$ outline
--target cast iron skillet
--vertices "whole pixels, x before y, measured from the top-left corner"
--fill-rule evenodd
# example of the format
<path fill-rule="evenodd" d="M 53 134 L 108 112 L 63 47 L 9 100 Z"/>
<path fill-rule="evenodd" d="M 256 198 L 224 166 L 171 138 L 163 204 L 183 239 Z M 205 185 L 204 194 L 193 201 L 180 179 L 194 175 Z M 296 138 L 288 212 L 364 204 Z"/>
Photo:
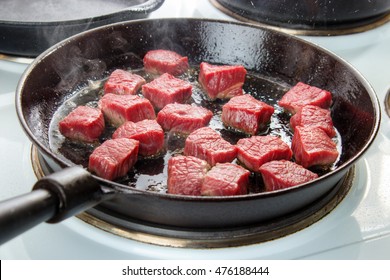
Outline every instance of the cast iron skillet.
<path fill-rule="evenodd" d="M 380 112 L 379 104 L 374 92 L 365 79 L 353 68 L 344 61 L 325 50 L 292 36 L 246 24 L 212 20 L 188 19 L 161 19 L 157 20 L 142 20 L 109 25 L 79 34 L 56 45 L 39 56 L 27 69 L 20 80 L 16 94 L 16 110 L 22 126 L 30 139 L 53 169 L 60 171 L 37 182 L 32 193 L 20 198 L 18 202 L 8 201 L 0 205 L 0 228 L 3 241 L 42 221 L 57 222 L 95 205 L 114 216 L 167 227 L 210 229 L 246 226 L 279 217 L 306 206 L 328 193 L 370 146 L 379 130 Z M 102 179 L 90 174 L 80 167 L 62 168 L 74 165 L 51 149 L 49 143 L 49 128 L 55 112 L 73 92 L 85 86 L 88 80 L 100 80 L 117 68 L 138 68 L 142 66 L 142 58 L 147 51 L 160 48 L 173 50 L 189 57 L 190 65 L 198 65 L 203 61 L 225 64 L 242 64 L 251 72 L 263 77 L 268 84 L 263 90 L 279 95 L 286 85 L 291 86 L 300 81 L 332 91 L 334 103 L 331 108 L 334 123 L 339 132 L 342 143 L 342 153 L 336 169 L 311 182 L 288 189 L 266 193 L 256 193 L 232 197 L 214 197 L 180 196 L 135 189 L 123 184 Z"/>
<path fill-rule="evenodd" d="M 163 4 L 164 0 L 78 0 L 70 1 L 36 0 L 32 1 L 28 0 L 3 0 L 0 12 L 0 53 L 26 57 L 35 57 L 53 45 L 71 36 L 84 31 L 104 25 L 122 21 L 145 18 L 151 12 L 157 9 Z"/>
<path fill-rule="evenodd" d="M 324 30 L 328 31 L 352 28 L 366 25 L 385 17 L 390 13 L 390 2 L 387 0 L 373 0 L 369 1 L 353 0 L 340 0 L 336 1 L 320 0 L 254 0 L 251 1 L 239 0 L 232 1 L 230 0 L 212 0 L 212 2 L 217 2 L 225 8 L 239 16 L 267 24 L 288 28 L 308 30 Z"/>

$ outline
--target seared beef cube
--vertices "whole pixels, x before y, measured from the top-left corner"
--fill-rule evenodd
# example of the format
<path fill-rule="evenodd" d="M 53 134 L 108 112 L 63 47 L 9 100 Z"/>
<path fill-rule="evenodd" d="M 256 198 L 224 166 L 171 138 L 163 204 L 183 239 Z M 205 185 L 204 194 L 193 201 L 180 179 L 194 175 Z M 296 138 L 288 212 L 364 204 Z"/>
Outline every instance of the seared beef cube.
<path fill-rule="evenodd" d="M 301 108 L 306 105 L 314 105 L 325 109 L 329 108 L 332 102 L 332 97 L 330 92 L 313 86 L 311 86 L 301 82 L 299 82 L 287 92 L 283 96 L 279 101 L 278 104 L 282 107 L 287 111 L 294 114 Z"/>
<path fill-rule="evenodd" d="M 151 82 L 142 86 L 142 92 L 145 97 L 151 101 L 155 108 L 161 109 L 168 104 L 173 103 L 185 103 L 191 97 L 192 93 L 192 85 L 188 82 L 177 78 L 167 73 L 165 73 Z"/>
<path fill-rule="evenodd" d="M 313 166 L 327 166 L 333 164 L 337 159 L 339 155 L 336 144 L 326 133 L 325 131 L 319 128 L 315 127 L 306 127 L 296 126 L 294 134 L 292 140 L 292 149 L 296 162 L 306 168 Z"/>
<path fill-rule="evenodd" d="M 142 85 L 146 83 L 146 80 L 142 77 L 136 74 L 131 73 L 120 69 L 116 69 L 110 76 L 104 85 L 104 94 L 110 93 L 122 95 L 125 94 L 136 94 Z"/>
<path fill-rule="evenodd" d="M 318 175 L 293 162 L 285 160 L 277 160 L 268 162 L 262 165 L 259 170 L 262 176 L 266 191 L 272 191 L 291 187 L 311 181 L 319 177 Z"/>
<path fill-rule="evenodd" d="M 73 140 L 78 140 L 86 142 L 95 142 L 102 133 L 104 131 L 105 125 L 103 113 L 99 109 L 93 108 L 86 106 L 79 106 L 67 115 L 63 120 L 59 122 L 59 130 L 64 136 Z"/>
<path fill-rule="evenodd" d="M 167 50 L 152 50 L 147 52 L 143 59 L 144 67 L 147 72 L 155 74 L 159 74 L 168 73 L 172 75 L 177 76 L 182 74 L 188 70 L 189 66 L 187 57 L 184 57 L 175 52 Z"/>
<path fill-rule="evenodd" d="M 237 96 L 230 99 L 222 108 L 222 116 L 221 114 L 222 121 L 227 127 L 231 127 L 238 130 L 251 135 L 255 135 L 260 130 L 270 121 L 271 116 L 274 112 L 274 108 L 271 106 L 263 102 L 256 99 L 248 94 L 244 94 L 246 95 Z"/>
<path fill-rule="evenodd" d="M 100 177 L 109 180 L 113 180 L 125 176 L 127 173 L 133 166 L 137 160 L 138 153 L 139 147 L 139 141 L 131 139 L 123 138 L 117 139 L 111 139 L 104 142 L 98 147 L 93 151 L 89 158 L 89 164 L 88 169 L 95 174 Z"/>
<path fill-rule="evenodd" d="M 164 146 L 164 134 L 163 130 L 156 120 L 151 120 L 147 119 L 135 123 L 130 121 L 126 122 L 122 125 L 113 133 L 112 138 L 114 139 L 121 138 L 125 138 L 137 140 L 140 142 L 139 149 L 139 154 L 146 157 L 158 154 L 162 150 Z"/>
<path fill-rule="evenodd" d="M 205 91 L 210 100 L 221 99 L 228 99 L 234 96 L 241 95 L 243 94 L 242 86 L 244 84 L 247 71 L 243 66 L 239 65 L 212 65 L 203 61 L 200 65 L 200 71 L 198 79 L 201 85 Z"/>
<path fill-rule="evenodd" d="M 331 138 L 335 136 L 336 132 L 334 128 L 330 110 L 321 108 L 317 106 L 311 105 L 307 105 L 300 109 L 296 114 L 291 117 L 290 122 L 291 128 L 294 130 L 296 126 L 313 127 L 317 127 L 323 129 Z"/>
<path fill-rule="evenodd" d="M 168 193 L 172 194 L 189 195 L 201 195 L 201 190 L 202 184 L 205 176 L 210 167 L 207 162 L 198 158 L 190 156 L 176 156 L 169 159 L 168 164 L 168 176 L 167 183 Z"/>
<path fill-rule="evenodd" d="M 149 100 L 136 95 L 125 95 L 109 94 L 105 94 L 100 100 L 99 105 L 105 116 L 114 126 L 119 126 L 126 121 L 137 122 L 146 119 L 155 119 L 156 115 L 153 107 Z"/>
<path fill-rule="evenodd" d="M 204 127 L 196 130 L 189 135 L 185 141 L 184 154 L 190 156 L 194 156 L 207 161 L 212 167 L 217 163 L 231 162 L 236 158 L 237 148 L 222 138 L 216 131 L 209 127 Z"/>
<path fill-rule="evenodd" d="M 282 160 L 280 159 L 290 160 L 292 156 L 292 152 L 289 146 L 282 140 L 276 136 L 268 135 L 266 136 L 253 136 L 249 138 L 243 138 L 238 141 L 236 145 L 237 149 L 237 156 L 238 160 L 246 166 L 249 170 L 257 172 L 260 166 L 267 162 L 274 160 Z"/>
<path fill-rule="evenodd" d="M 157 121 L 162 127 L 165 131 L 169 131 L 181 134 L 189 134 L 195 130 L 202 127 L 207 126 L 213 116 L 212 112 L 202 107 L 198 106 L 194 106 L 187 104 L 172 103 L 165 106 L 157 115 Z"/>
<path fill-rule="evenodd" d="M 211 169 L 206 175 L 203 182 L 201 190 L 201 195 L 206 196 L 225 196 L 240 195 L 247 194 L 248 190 L 250 172 L 244 168 L 238 165 L 230 163 L 219 163 Z"/>

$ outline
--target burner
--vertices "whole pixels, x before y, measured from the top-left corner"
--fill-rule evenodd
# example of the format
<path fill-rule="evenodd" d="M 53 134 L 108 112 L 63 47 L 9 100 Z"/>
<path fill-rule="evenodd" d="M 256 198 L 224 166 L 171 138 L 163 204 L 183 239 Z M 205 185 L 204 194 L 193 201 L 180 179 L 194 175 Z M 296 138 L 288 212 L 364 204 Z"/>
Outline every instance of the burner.
<path fill-rule="evenodd" d="M 300 210 L 282 218 L 273 220 L 263 223 L 242 227 L 218 229 L 199 229 L 168 227 L 129 219 L 114 214 L 105 208 L 98 206 L 76 216 L 87 223 L 101 230 L 126 238 L 150 244 L 172 247 L 189 248 L 220 248 L 255 244 L 272 240 L 292 234 L 306 228 L 321 219 L 333 210 L 345 197 L 353 185 L 355 170 L 354 165 L 344 177 L 331 191 L 314 203 Z M 31 156 L 33 169 L 38 179 L 53 172 L 36 147 L 33 145 Z"/>
<path fill-rule="evenodd" d="M 256 10 L 252 1 L 244 2 L 240 1 L 233 1 L 215 0 L 209 0 L 211 4 L 224 13 L 240 21 L 250 23 L 269 28 L 286 33 L 294 35 L 313 36 L 333 36 L 351 34 L 363 32 L 376 28 L 390 21 L 390 14 L 388 11 L 389 7 L 387 7 L 387 12 L 385 13 L 363 18 L 349 21 L 338 21 L 339 23 L 328 21 L 329 24 L 322 25 L 318 22 L 312 21 L 312 19 L 305 20 L 305 15 L 297 13 L 289 19 L 289 15 L 283 15 L 283 18 L 279 16 L 275 17 L 275 14 L 285 14 L 282 12 L 278 13 L 274 11 L 275 7 L 272 7 L 273 4 L 265 3 L 261 10 Z M 308 14 L 306 17 L 315 17 Z M 248 2 L 250 2 L 252 6 L 250 8 Z M 278 5 L 276 1 L 274 5 Z M 377 10 L 373 9 L 373 13 Z"/>

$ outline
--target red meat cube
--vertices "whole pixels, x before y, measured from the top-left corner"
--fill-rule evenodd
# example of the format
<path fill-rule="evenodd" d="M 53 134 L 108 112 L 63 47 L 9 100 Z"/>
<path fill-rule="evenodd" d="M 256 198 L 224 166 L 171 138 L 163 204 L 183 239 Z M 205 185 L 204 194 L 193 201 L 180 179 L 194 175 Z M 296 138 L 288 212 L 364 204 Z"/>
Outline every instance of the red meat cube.
<path fill-rule="evenodd" d="M 189 66 L 187 57 L 184 57 L 175 52 L 167 50 L 152 50 L 147 52 L 143 59 L 144 67 L 147 72 L 155 74 L 159 74 L 168 73 L 172 75 L 177 76 L 182 74 L 188 70 Z"/>
<path fill-rule="evenodd" d="M 230 163 L 219 163 L 211 169 L 206 175 L 203 182 L 201 190 L 201 195 L 206 196 L 225 196 L 240 195 L 247 194 L 248 190 L 250 172 L 244 168 L 238 165 Z"/>
<path fill-rule="evenodd" d="M 200 63 L 200 71 L 198 79 L 201 85 L 205 91 L 210 100 L 221 99 L 228 99 L 234 96 L 241 95 L 243 94 L 242 86 L 244 84 L 247 71 L 243 66 L 239 65 L 221 65 L 214 65 L 204 62 Z"/>
<path fill-rule="evenodd" d="M 192 93 L 192 85 L 188 82 L 177 78 L 167 73 L 165 73 L 151 82 L 142 86 L 142 92 L 145 97 L 151 101 L 155 108 L 160 109 L 171 103 L 184 103 L 191 97 Z"/>
<path fill-rule="evenodd" d="M 151 120 L 147 119 L 135 123 L 130 121 L 126 122 L 118 128 L 115 131 L 112 136 L 113 139 L 121 138 L 125 138 L 137 140 L 140 142 L 139 147 L 139 154 L 145 157 L 155 155 L 162 151 L 164 146 L 164 134 L 163 130 L 156 120 Z"/>
<path fill-rule="evenodd" d="M 188 156 L 194 156 L 207 161 L 212 167 L 217 163 L 231 162 L 236 158 L 237 148 L 222 138 L 216 131 L 209 127 L 204 127 L 196 130 L 189 135 L 185 141 L 184 154 Z"/>
<path fill-rule="evenodd" d="M 95 174 L 100 177 L 109 180 L 113 180 L 125 176 L 129 170 L 133 167 L 137 159 L 139 147 L 139 141 L 131 139 L 123 138 L 117 139 L 111 139 L 104 142 L 98 147 L 93 151 L 89 158 L 89 164 L 88 169 Z"/>
<path fill-rule="evenodd" d="M 174 194 L 187 195 L 201 195 L 201 190 L 202 184 L 205 176 L 210 167 L 207 162 L 198 158 L 190 156 L 176 156 L 169 159 L 168 164 L 168 176 L 167 183 L 168 193 Z"/>
<path fill-rule="evenodd" d="M 332 97 L 330 92 L 313 86 L 311 86 L 301 82 L 299 82 L 287 92 L 283 96 L 279 101 L 278 104 L 286 110 L 293 114 L 294 114 L 301 108 L 306 105 L 314 105 L 325 109 L 329 108 L 332 102 Z"/>
<path fill-rule="evenodd" d="M 207 126 L 213 116 L 212 112 L 202 107 L 198 106 L 194 106 L 187 104 L 172 103 L 165 106 L 157 115 L 157 121 L 162 127 L 165 131 L 169 131 L 182 134 L 189 134 L 195 130 L 202 127 Z"/>
<path fill-rule="evenodd" d="M 155 119 L 156 115 L 153 107 L 149 100 L 136 95 L 124 95 L 110 94 L 106 94 L 99 100 L 99 105 L 105 116 L 114 126 L 118 126 L 122 125 L 125 121 L 129 121 L 136 122 L 146 119 Z"/>
<path fill-rule="evenodd" d="M 136 74 L 131 73 L 120 69 L 116 69 L 110 76 L 104 85 L 104 94 L 110 93 L 123 95 L 124 94 L 136 94 L 142 85 L 146 83 L 146 80 L 142 77 Z"/>
<path fill-rule="evenodd" d="M 253 136 L 249 138 L 243 138 L 238 141 L 236 145 L 237 149 L 237 156 L 238 160 L 246 166 L 249 170 L 257 172 L 261 165 L 269 161 L 285 159 L 286 160 L 290 160 L 292 157 L 292 152 L 289 146 L 282 140 L 276 136 L 269 135 L 265 136 Z"/>
<path fill-rule="evenodd" d="M 85 106 L 79 106 L 69 114 L 61 121 L 59 123 L 59 130 L 64 136 L 73 140 L 78 140 L 88 142 L 95 142 L 105 129 L 105 125 L 103 113 L 98 109 Z"/>
<path fill-rule="evenodd" d="M 274 112 L 274 108 L 271 106 L 263 102 L 256 99 L 248 94 L 244 94 L 246 95 L 237 96 L 230 99 L 222 108 L 222 121 L 227 127 L 231 127 L 238 130 L 251 135 L 254 135 L 258 132 L 265 127 L 265 126 L 270 120 L 271 116 Z"/>
<path fill-rule="evenodd" d="M 296 162 L 306 168 L 313 166 L 325 166 L 333 164 L 337 159 L 339 155 L 336 144 L 322 129 L 315 127 L 306 127 L 296 126 L 294 134 L 292 140 L 292 149 Z"/>
<path fill-rule="evenodd" d="M 293 162 L 285 160 L 277 160 L 268 162 L 262 165 L 259 170 L 262 176 L 266 191 L 272 191 L 291 187 L 311 181 L 319 177 L 318 175 Z"/>
<path fill-rule="evenodd" d="M 290 126 L 294 131 L 296 126 L 313 127 L 317 127 L 323 129 L 327 133 L 329 137 L 333 138 L 336 134 L 333 124 L 330 111 L 328 109 L 324 109 L 317 106 L 309 105 L 303 107 L 294 115 L 290 119 Z"/>

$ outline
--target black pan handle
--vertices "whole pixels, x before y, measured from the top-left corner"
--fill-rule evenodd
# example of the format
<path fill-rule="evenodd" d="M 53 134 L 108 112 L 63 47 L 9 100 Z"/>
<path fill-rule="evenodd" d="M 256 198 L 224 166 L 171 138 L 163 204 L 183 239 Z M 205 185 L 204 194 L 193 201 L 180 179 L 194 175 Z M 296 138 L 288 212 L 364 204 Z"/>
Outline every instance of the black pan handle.
<path fill-rule="evenodd" d="M 104 200 L 112 198 L 115 193 L 113 190 L 109 191 L 104 190 L 93 176 L 81 167 L 75 166 L 60 171 L 44 177 L 35 184 L 31 193 L 26 194 L 0 202 L 0 244 L 4 243 L 16 236 L 43 222 L 56 223 L 90 208 Z"/>

